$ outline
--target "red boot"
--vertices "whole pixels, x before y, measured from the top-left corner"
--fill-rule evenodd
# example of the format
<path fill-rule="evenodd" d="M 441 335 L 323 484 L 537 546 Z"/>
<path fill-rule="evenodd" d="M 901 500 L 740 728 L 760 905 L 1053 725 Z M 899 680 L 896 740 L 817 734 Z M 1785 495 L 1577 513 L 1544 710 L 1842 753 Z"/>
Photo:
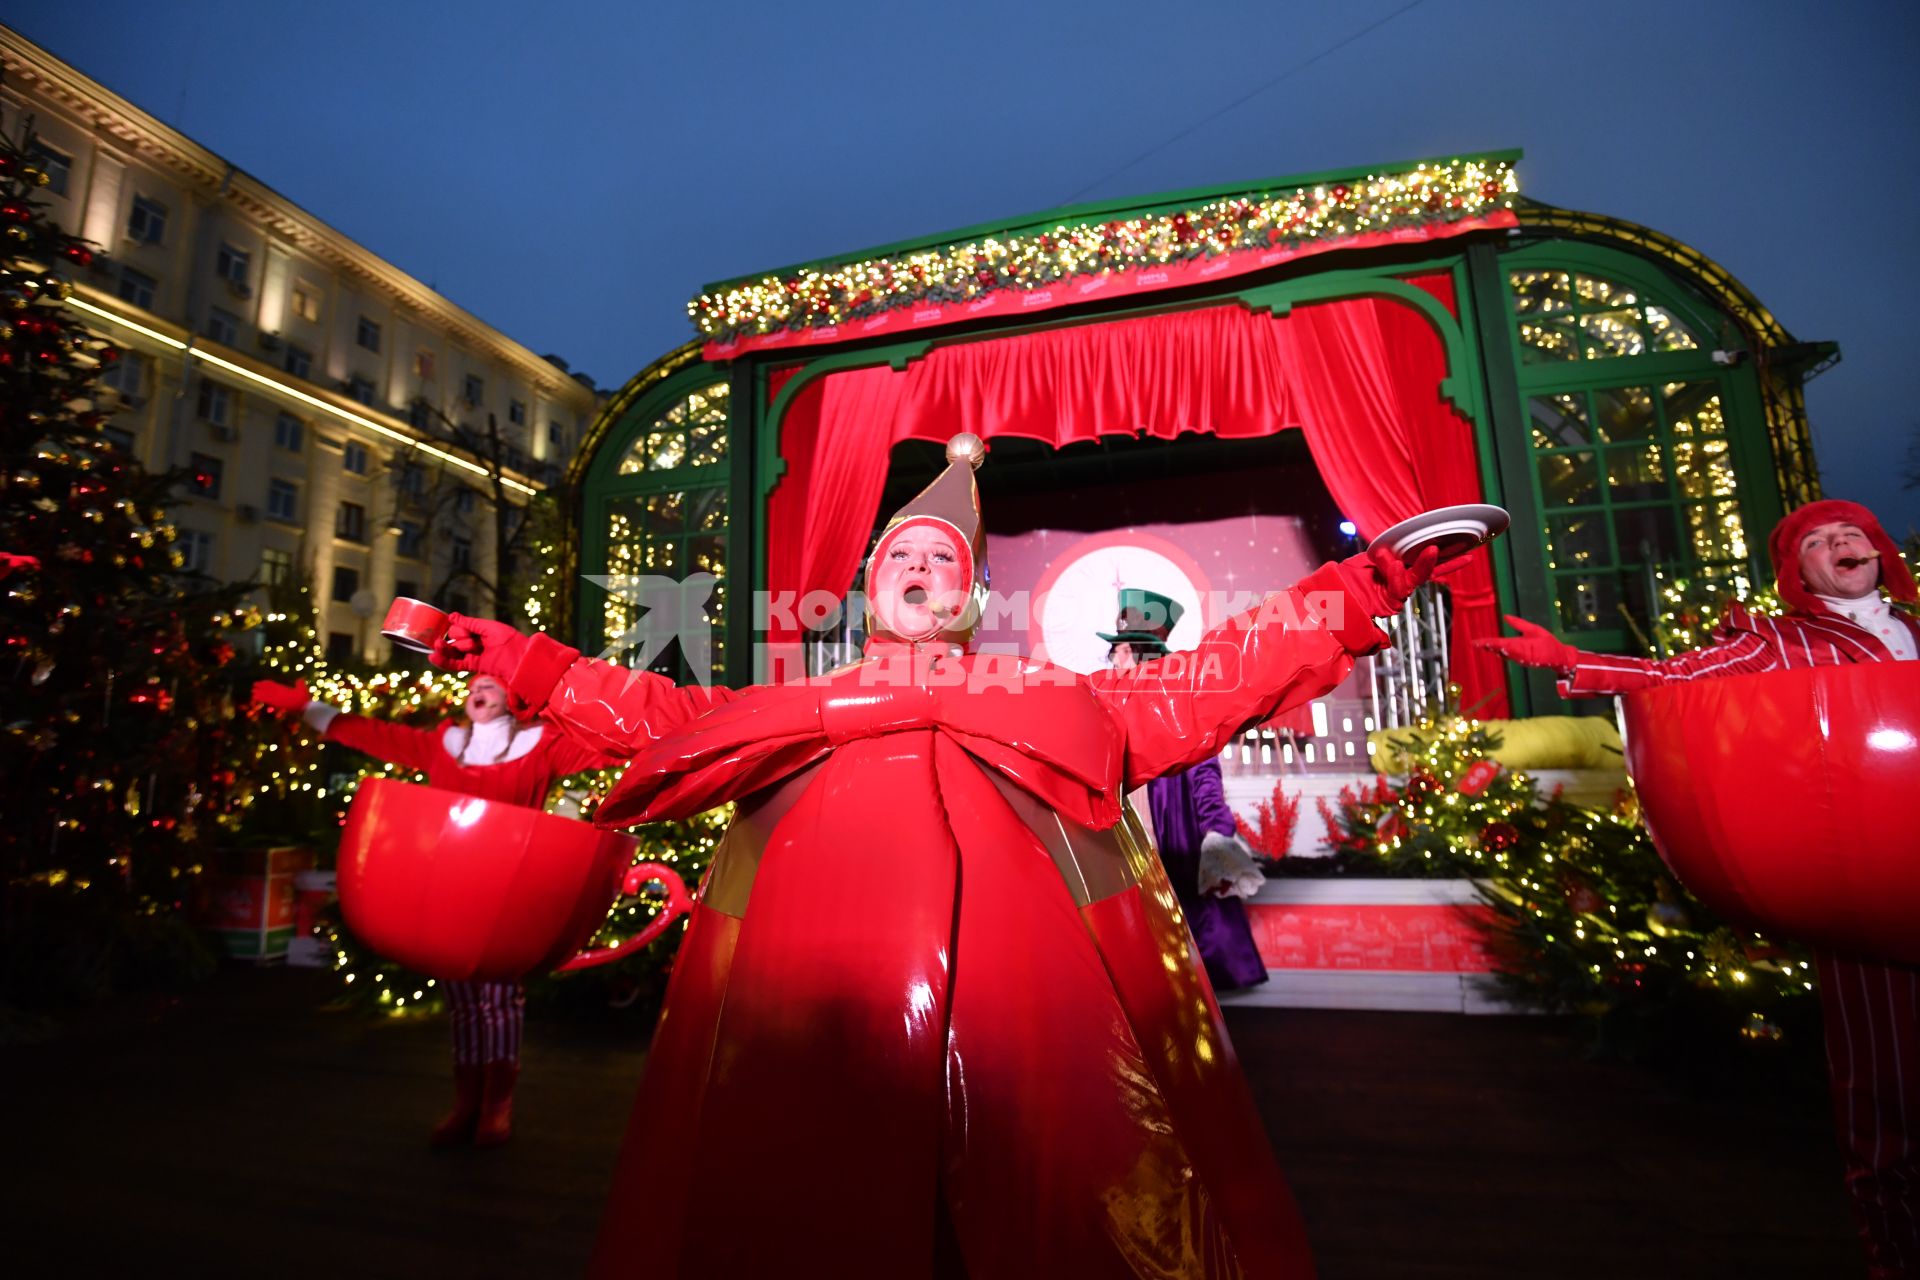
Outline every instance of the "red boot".
<path fill-rule="evenodd" d="M 511 1135 L 512 1094 L 518 1073 L 518 1063 L 510 1061 L 493 1061 L 484 1065 L 484 1099 L 473 1135 L 473 1146 L 489 1147 L 503 1144 Z"/>
<path fill-rule="evenodd" d="M 437 1149 L 465 1143 L 473 1136 L 475 1123 L 481 1109 L 485 1086 L 483 1068 L 478 1065 L 455 1065 L 454 1074 L 456 1091 L 454 1104 L 451 1110 L 432 1132 L 429 1139 L 430 1146 Z"/>

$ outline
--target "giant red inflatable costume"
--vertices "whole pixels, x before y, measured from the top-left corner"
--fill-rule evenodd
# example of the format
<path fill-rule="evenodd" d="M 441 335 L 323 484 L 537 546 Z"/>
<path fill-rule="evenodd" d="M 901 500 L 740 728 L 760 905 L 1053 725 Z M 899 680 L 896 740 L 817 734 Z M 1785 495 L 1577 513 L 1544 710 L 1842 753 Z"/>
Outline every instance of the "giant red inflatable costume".
<path fill-rule="evenodd" d="M 1273 1158 L 1170 887 L 1121 797 L 1130 789 L 1213 755 L 1237 729 L 1332 688 L 1361 654 L 1386 642 L 1367 617 L 1391 614 L 1432 567 L 1431 552 L 1410 568 L 1385 558 L 1332 565 L 1208 634 L 1198 651 L 1095 677 L 967 649 L 988 575 L 973 472 L 985 448 L 969 434 L 949 444 L 949 468 L 890 523 L 868 568 L 872 636 L 861 661 L 811 681 L 741 691 L 682 689 L 497 625 L 457 618 L 438 660 L 503 672 L 516 693 L 580 739 L 633 760 L 597 817 L 614 825 L 685 817 L 731 801 L 738 805 L 682 944 L 622 1154 L 593 1269 L 594 1275 L 915 1277 L 1310 1276 L 1303 1226 Z"/>
<path fill-rule="evenodd" d="M 1710 646 L 1656 661 L 1575 650 L 1540 627 L 1510 617 L 1521 636 L 1479 643 L 1519 662 L 1559 670 L 1562 694 L 1628 693 L 1629 758 L 1650 828 L 1663 855 L 1693 893 L 1735 919 L 1816 944 L 1835 1126 L 1846 1164 L 1846 1185 L 1874 1280 L 1909 1280 L 1920 1273 L 1920 868 L 1913 824 L 1900 799 L 1920 783 L 1920 671 L 1920 625 L 1909 612 L 1920 596 L 1896 545 L 1866 507 L 1823 499 L 1795 509 L 1774 528 L 1769 544 L 1786 616 L 1764 617 L 1732 604 Z"/>

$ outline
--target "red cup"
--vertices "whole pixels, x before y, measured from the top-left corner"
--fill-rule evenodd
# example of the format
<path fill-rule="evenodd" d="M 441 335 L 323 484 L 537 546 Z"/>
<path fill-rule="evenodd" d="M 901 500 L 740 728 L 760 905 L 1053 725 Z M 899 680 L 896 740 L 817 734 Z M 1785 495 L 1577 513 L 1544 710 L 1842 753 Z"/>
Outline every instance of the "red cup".
<path fill-rule="evenodd" d="M 1920 663 L 1877 663 L 1813 668 L 1672 684 L 1632 693 L 1626 698 L 1627 758 L 1647 826 L 1662 856 L 1687 888 L 1716 912 L 1774 935 L 1909 964 L 1920 963 L 1920 831 L 1905 807 L 1920 788 Z"/>
<path fill-rule="evenodd" d="M 449 614 L 425 602 L 400 596 L 393 601 L 382 627 L 382 635 L 403 647 L 430 653 L 445 634 L 449 624 Z"/>
<path fill-rule="evenodd" d="M 658 863 L 633 864 L 634 839 L 537 810 L 385 778 L 365 780 L 355 795 L 339 852 L 338 890 L 343 918 L 354 934 L 376 953 L 439 980 L 517 981 L 532 973 L 582 968 L 611 961 L 645 946 L 691 908 L 691 897 L 676 871 Z M 617 895 L 638 893 L 650 880 L 665 887 L 668 902 L 644 929 L 617 946 L 579 952 L 601 926 Z"/>

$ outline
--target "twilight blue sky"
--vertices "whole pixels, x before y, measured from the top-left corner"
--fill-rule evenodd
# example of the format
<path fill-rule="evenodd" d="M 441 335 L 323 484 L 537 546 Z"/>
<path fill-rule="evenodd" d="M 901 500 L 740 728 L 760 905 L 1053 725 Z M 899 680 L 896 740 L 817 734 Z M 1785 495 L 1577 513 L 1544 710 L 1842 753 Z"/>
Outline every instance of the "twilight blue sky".
<path fill-rule="evenodd" d="M 1828 493 L 1868 501 L 1897 535 L 1920 525 L 1920 493 L 1899 483 L 1908 438 L 1920 425 L 1912 400 L 1920 195 L 1920 7 L 1911 0 L 1557 3 L 1511 0 L 1361 0 L 1173 5 L 1137 0 L 924 5 L 910 0 L 687 5 L 585 0 L 292 4 L 270 0 L 12 0 L 4 21 L 517 338 L 615 385 L 692 332 L 683 304 L 707 280 L 1069 203 L 1456 152 L 1523 147 L 1522 190 L 1538 199 L 1640 221 L 1699 248 L 1740 277 L 1798 338 L 1838 340 L 1845 359 L 1808 388 L 1810 414 Z"/>

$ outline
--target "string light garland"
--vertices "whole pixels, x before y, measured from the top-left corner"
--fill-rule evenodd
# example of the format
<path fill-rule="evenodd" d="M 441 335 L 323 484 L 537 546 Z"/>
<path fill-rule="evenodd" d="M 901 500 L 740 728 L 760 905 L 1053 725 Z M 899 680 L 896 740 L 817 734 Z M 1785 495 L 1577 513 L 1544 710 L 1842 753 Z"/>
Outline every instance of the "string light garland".
<path fill-rule="evenodd" d="M 1032 290 L 1075 278 L 1148 268 L 1199 258 L 1304 245 L 1473 218 L 1512 208 L 1519 190 L 1512 163 L 1492 158 L 1421 163 L 1408 170 L 1270 193 L 1247 193 L 1179 211 L 1123 219 L 1060 223 L 1044 231 L 978 240 L 896 256 L 872 258 L 775 275 L 701 295 L 687 305 L 700 334 L 713 342 L 834 325 L 925 303 L 962 303 L 999 290 Z"/>

